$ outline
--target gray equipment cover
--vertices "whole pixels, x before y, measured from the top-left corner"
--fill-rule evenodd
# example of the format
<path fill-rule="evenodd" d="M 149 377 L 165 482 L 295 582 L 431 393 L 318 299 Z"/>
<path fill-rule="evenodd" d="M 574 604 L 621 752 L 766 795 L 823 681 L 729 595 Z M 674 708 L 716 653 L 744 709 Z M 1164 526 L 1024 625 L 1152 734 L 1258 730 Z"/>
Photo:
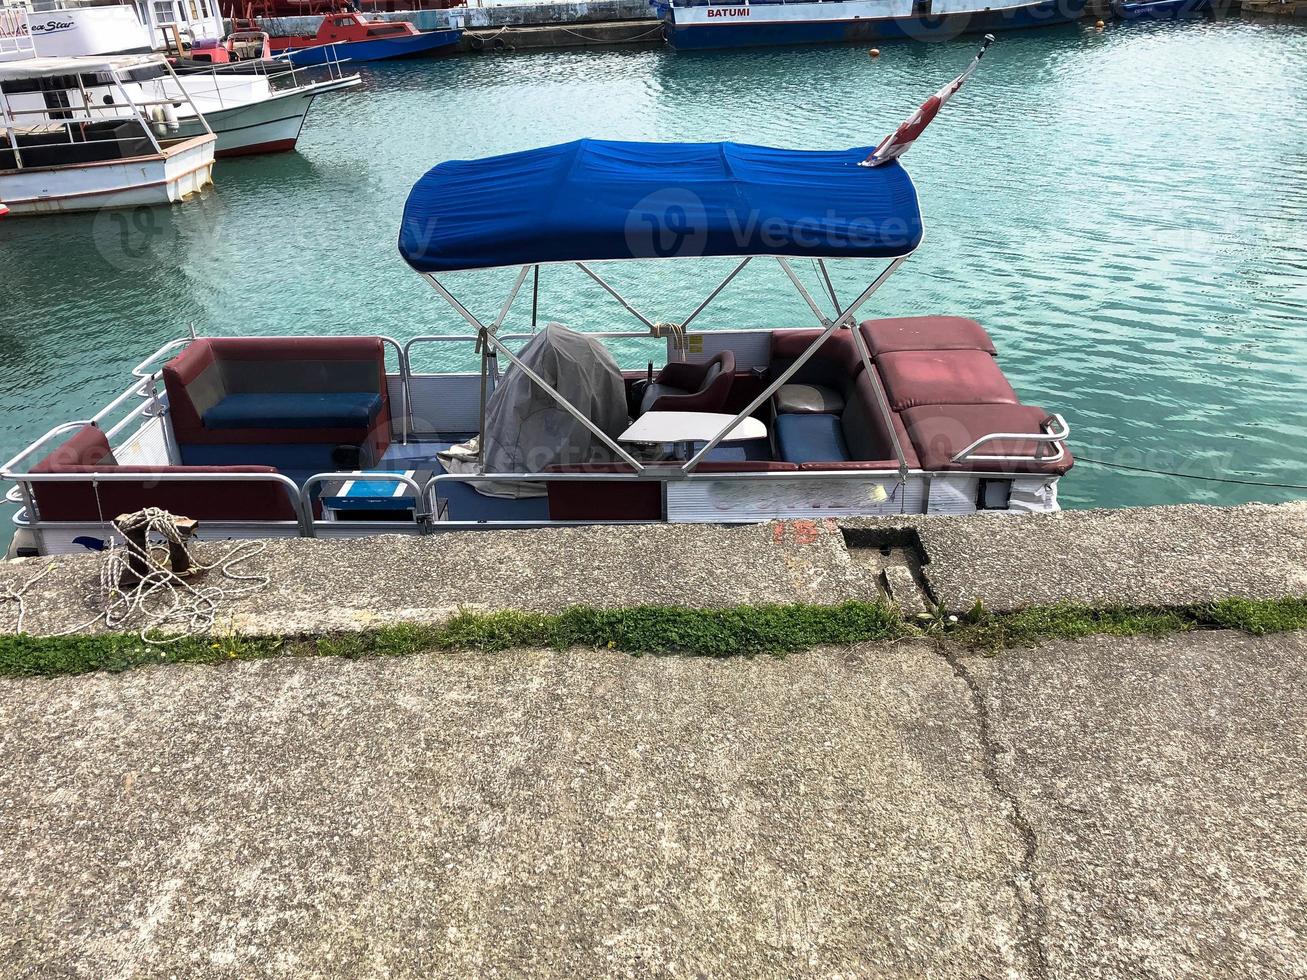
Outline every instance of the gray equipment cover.
<path fill-rule="evenodd" d="M 539 472 L 551 465 L 611 462 L 616 456 L 596 436 L 515 365 L 510 365 L 487 403 L 483 443 L 484 472 Z M 628 426 L 625 386 L 617 363 L 599 340 L 551 322 L 520 351 L 520 359 L 614 441 Z M 547 491 L 538 483 L 513 488 L 498 482 L 493 486 L 473 484 L 476 489 L 494 496 L 541 496 Z"/>

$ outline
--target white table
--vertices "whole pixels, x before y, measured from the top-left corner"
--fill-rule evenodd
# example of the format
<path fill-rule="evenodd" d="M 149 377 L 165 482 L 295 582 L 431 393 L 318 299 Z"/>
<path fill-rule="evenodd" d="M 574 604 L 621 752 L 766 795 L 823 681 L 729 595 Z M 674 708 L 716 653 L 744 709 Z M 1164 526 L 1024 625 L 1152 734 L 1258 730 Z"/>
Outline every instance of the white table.
<path fill-rule="evenodd" d="M 651 411 L 642 415 L 624 432 L 618 437 L 620 442 L 647 443 L 674 443 L 709 442 L 733 420 L 733 415 L 715 413 L 664 411 Z M 767 427 L 757 418 L 746 417 L 721 441 L 733 442 L 767 438 Z"/>

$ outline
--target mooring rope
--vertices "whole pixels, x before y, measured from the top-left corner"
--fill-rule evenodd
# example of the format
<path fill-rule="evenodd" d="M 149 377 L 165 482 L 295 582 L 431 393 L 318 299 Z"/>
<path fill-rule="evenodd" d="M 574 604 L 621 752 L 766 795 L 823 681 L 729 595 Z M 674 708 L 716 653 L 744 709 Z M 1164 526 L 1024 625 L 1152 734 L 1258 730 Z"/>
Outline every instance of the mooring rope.
<path fill-rule="evenodd" d="M 233 546 L 208 565 L 197 560 L 173 515 L 159 508 L 146 508 L 128 515 L 121 523 L 123 530 L 144 531 L 144 549 L 125 535 L 121 548 L 112 534 L 100 565 L 98 603 L 100 610 L 92 619 L 50 635 L 63 636 L 84 631 L 102 621 L 107 629 L 117 629 L 137 617 L 145 620 L 138 634 L 146 644 L 168 644 L 187 636 L 204 635 L 212 629 L 222 603 L 259 591 L 270 583 L 270 575 L 239 572 L 236 567 L 267 550 L 267 542 L 249 541 Z M 177 574 L 170 565 L 168 543 L 186 549 L 193 576 L 218 570 L 226 581 L 247 583 L 235 589 L 217 584 L 198 585 Z M 51 564 L 19 588 L 7 587 L 0 595 L 0 603 L 11 601 L 18 604 L 18 618 L 14 633 L 22 633 L 27 613 L 27 592 L 49 574 L 55 566 Z M 123 585 L 124 575 L 138 576 L 134 584 Z M 165 545 L 150 545 L 151 537 L 164 539 Z M 165 636 L 150 637 L 151 630 L 166 630 Z"/>

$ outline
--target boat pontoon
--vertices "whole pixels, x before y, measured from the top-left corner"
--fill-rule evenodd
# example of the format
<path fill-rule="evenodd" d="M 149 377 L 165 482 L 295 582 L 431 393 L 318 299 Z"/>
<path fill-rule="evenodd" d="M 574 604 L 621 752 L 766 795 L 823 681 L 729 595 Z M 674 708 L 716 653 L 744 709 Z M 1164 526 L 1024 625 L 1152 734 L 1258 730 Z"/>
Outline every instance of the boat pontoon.
<path fill-rule="evenodd" d="M 1002 373 L 991 337 L 976 321 L 951 315 L 858 319 L 861 309 L 923 239 L 916 189 L 899 161 L 866 168 L 867 148 L 819 153 L 732 144 L 645 144 L 586 140 L 504 156 L 440 164 L 414 185 L 404 210 L 400 253 L 456 314 L 464 329 L 397 341 L 384 337 L 201 337 L 169 342 L 136 367 L 127 390 L 92 418 L 58 425 L 3 466 L 20 529 L 15 547 L 43 553 L 101 546 L 114 516 L 151 504 L 198 520 L 206 537 L 327 536 L 604 522 L 750 522 L 778 518 L 1056 511 L 1058 480 L 1072 465 L 1062 417 L 1022 402 Z M 700 264 L 714 259 L 731 269 L 690 312 L 646 314 L 605 278 L 609 262 Z M 814 317 L 814 327 L 778 325 L 695 331 L 695 322 L 724 290 L 745 290 L 751 269 L 773 262 Z M 597 284 L 639 328 L 612 331 L 596 309 L 564 326 L 521 311 L 538 278 L 564 274 L 564 265 Z M 481 319 L 455 292 L 459 275 L 504 266 L 514 268 L 494 319 Z M 837 261 L 878 270 L 856 294 L 839 296 L 828 266 Z M 475 353 L 479 370 L 422 372 L 415 366 L 433 351 Z M 658 370 L 621 371 L 607 346 L 657 352 Z"/>
<path fill-rule="evenodd" d="M 136 76 L 164 73 L 177 84 L 166 61 L 158 54 L 110 57 L 32 58 L 0 63 L 0 195 L 16 215 L 169 204 L 196 194 L 212 182 L 215 136 L 184 89 L 161 99 L 142 92 Z M 195 123 L 189 132 L 182 132 L 180 118 L 185 113 Z"/>

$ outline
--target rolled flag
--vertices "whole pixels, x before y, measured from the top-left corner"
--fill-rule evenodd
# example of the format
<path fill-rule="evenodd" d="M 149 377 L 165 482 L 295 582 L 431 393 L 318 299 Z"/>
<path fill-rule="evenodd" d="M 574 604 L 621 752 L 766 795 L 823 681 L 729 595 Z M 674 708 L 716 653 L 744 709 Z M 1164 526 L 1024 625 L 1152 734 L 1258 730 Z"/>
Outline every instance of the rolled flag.
<path fill-rule="evenodd" d="M 975 72 L 988 48 L 994 41 L 993 35 L 986 35 L 979 50 L 967 68 L 956 78 L 924 102 L 916 112 L 876 147 L 873 151 L 860 165 L 872 167 L 882 165 L 898 157 L 908 150 L 916 139 L 935 117 L 944 104 L 958 91 L 966 80 Z"/>

